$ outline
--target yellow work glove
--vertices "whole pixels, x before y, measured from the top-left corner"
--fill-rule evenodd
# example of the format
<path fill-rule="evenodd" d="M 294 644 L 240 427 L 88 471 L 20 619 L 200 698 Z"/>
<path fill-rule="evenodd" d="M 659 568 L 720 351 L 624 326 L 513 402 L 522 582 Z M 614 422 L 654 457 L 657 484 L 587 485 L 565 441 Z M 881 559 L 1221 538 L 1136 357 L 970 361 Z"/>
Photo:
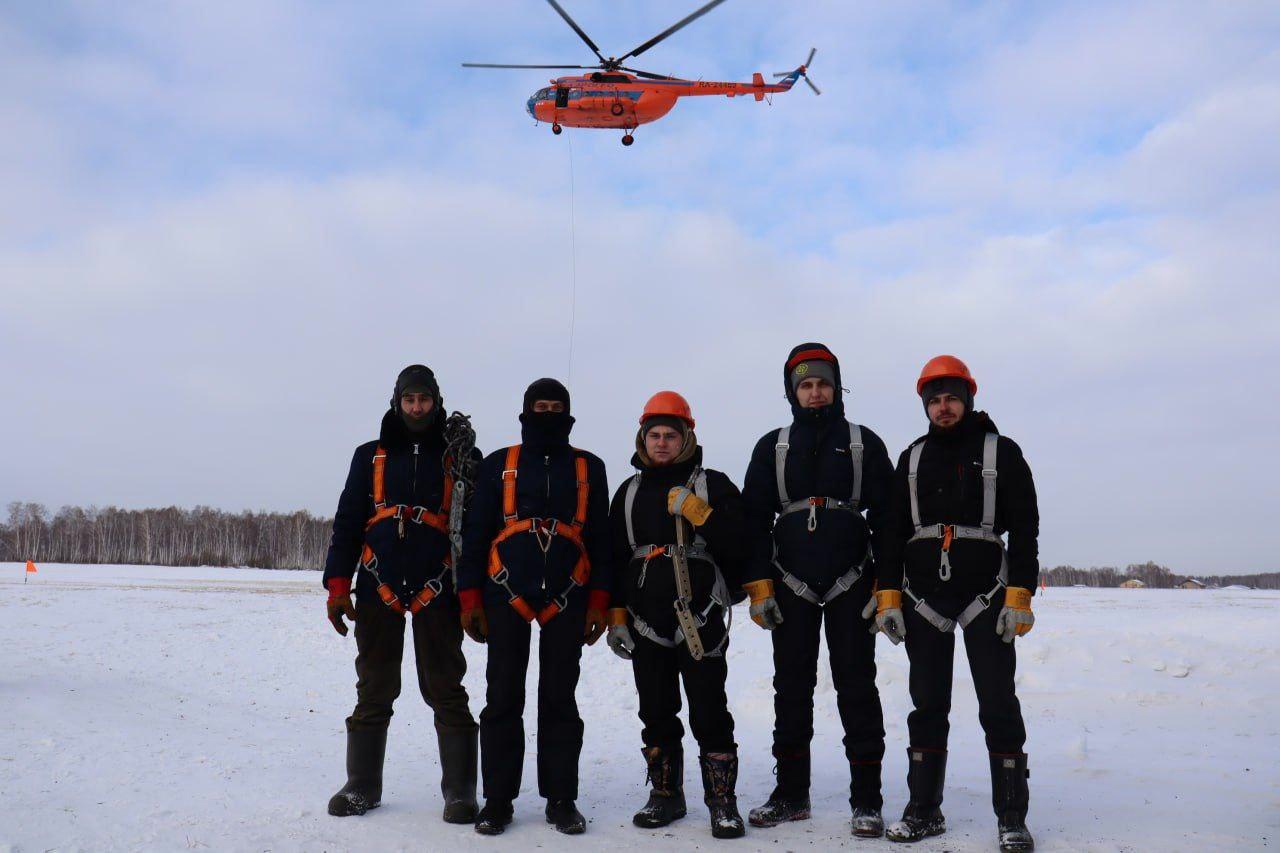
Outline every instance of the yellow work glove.
<path fill-rule="evenodd" d="M 902 594 L 900 590 L 892 589 L 876 591 L 877 612 L 875 619 L 876 629 L 886 635 L 894 645 L 900 644 L 905 638 L 906 631 L 905 620 L 902 609 Z"/>
<path fill-rule="evenodd" d="M 783 621 L 783 616 L 776 600 L 773 582 L 769 578 L 743 584 L 743 588 L 750 597 L 749 616 L 756 624 L 767 630 L 775 630 Z"/>
<path fill-rule="evenodd" d="M 1028 589 L 1019 587 L 1007 587 L 1005 597 L 1005 603 L 997 618 L 995 630 L 1006 643 L 1011 643 L 1015 637 L 1024 635 L 1032 629 L 1035 619 L 1031 609 L 1032 592 Z"/>
<path fill-rule="evenodd" d="M 673 516 L 684 516 L 695 528 L 705 524 L 713 510 L 707 502 L 698 497 L 690 490 L 684 487 L 673 487 L 668 493 L 668 511 Z"/>

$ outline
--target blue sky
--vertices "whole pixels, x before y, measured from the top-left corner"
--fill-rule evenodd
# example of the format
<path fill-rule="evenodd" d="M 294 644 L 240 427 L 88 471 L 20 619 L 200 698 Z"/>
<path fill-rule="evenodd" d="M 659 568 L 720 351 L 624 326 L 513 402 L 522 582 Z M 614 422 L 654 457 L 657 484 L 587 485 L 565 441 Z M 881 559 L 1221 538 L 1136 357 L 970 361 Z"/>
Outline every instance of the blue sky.
<path fill-rule="evenodd" d="M 371 437 L 397 368 L 421 360 L 439 371 L 449 403 L 475 414 L 486 449 L 514 440 L 520 390 L 538 375 L 568 376 L 570 168 L 576 233 L 575 440 L 606 458 L 614 482 L 624 477 L 636 412 L 649 391 L 675 386 L 695 403 L 710 462 L 739 478 L 756 437 L 785 420 L 777 367 L 794 342 L 823 339 L 842 357 L 852 415 L 900 449 L 924 427 L 912 380 L 929 355 L 954 351 L 979 375 L 979 402 L 1028 452 L 1042 495 L 1044 561 L 1112 565 L 1155 558 L 1185 572 L 1280 569 L 1262 536 L 1280 494 L 1272 446 L 1280 411 L 1268 398 L 1280 308 L 1275 234 L 1280 205 L 1280 10 L 1272 3 L 727 3 L 643 56 L 637 67 L 716 80 L 793 68 L 814 45 L 820 98 L 801 88 L 768 104 L 713 98 L 685 101 L 625 150 L 613 132 L 571 131 L 558 138 L 524 114 L 524 100 L 548 78 L 543 72 L 462 70 L 461 61 L 586 63 L 590 53 L 540 0 L 504 0 L 478 9 L 471 3 L 7 3 L 0 13 L 0 358 L 9 366 L 0 447 L 0 501 L 332 510 L 351 446 Z M 608 54 L 626 51 L 686 14 L 696 2 L 570 2 L 565 5 Z"/>

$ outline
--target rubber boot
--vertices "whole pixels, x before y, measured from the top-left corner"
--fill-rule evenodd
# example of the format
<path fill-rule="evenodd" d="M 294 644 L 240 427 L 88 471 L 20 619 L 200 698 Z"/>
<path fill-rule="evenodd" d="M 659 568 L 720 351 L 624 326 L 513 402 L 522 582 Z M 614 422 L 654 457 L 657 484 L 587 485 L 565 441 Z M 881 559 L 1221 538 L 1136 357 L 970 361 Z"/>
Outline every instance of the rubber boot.
<path fill-rule="evenodd" d="M 705 753 L 700 758 L 704 789 L 704 800 L 709 810 L 713 837 L 720 839 L 739 838 L 745 834 L 745 826 L 737 807 L 736 794 L 736 783 L 738 768 L 738 759 L 735 751 L 722 753 Z"/>
<path fill-rule="evenodd" d="M 567 835 L 582 834 L 585 830 L 585 818 L 576 807 L 575 801 L 567 799 L 559 799 L 557 800 L 548 800 L 545 811 L 546 821 L 554 825 L 557 831 Z"/>
<path fill-rule="evenodd" d="M 1034 851 L 1034 840 L 1025 824 L 1029 803 L 1027 757 L 1026 753 L 990 753 L 993 807 L 998 820 L 1000 847 L 1001 851 Z"/>
<path fill-rule="evenodd" d="M 448 823 L 459 824 L 470 824 L 475 822 L 477 815 L 476 789 L 477 781 L 478 729 L 474 727 L 448 727 L 436 726 L 441 764 L 441 789 L 444 801 L 443 820 Z"/>
<path fill-rule="evenodd" d="M 335 816 L 362 815 L 381 804 L 382 776 L 387 737 L 387 729 L 349 731 L 347 737 L 346 767 L 348 778 L 345 786 L 331 798 L 328 804 L 328 814 Z"/>
<path fill-rule="evenodd" d="M 785 822 L 807 820 L 811 814 L 809 793 L 811 769 L 810 749 L 784 750 L 775 746 L 773 752 L 776 762 L 777 784 L 765 804 L 750 810 L 748 818 L 753 827 L 771 827 Z"/>
<path fill-rule="evenodd" d="M 479 813 L 475 825 L 475 830 L 478 834 L 487 835 L 501 835 L 512 821 L 513 817 L 513 806 L 511 802 L 488 799 Z"/>
<path fill-rule="evenodd" d="M 687 815 L 687 810 L 683 787 L 683 752 L 681 748 L 667 750 L 659 747 L 641 749 L 647 765 L 646 781 L 652 786 L 647 803 L 633 817 L 633 822 L 636 826 L 650 829 L 663 827 Z"/>
<path fill-rule="evenodd" d="M 883 804 L 881 789 L 881 761 L 851 761 L 851 777 L 850 800 L 852 811 L 852 834 L 857 837 L 876 838 L 884 834 L 885 826 L 881 811 Z"/>
<path fill-rule="evenodd" d="M 914 842 L 926 837 L 939 835 L 946 831 L 945 820 L 940 810 L 943 794 L 947 754 L 945 750 L 908 748 L 909 761 L 908 782 L 910 798 L 901 820 L 888 827 L 885 834 L 890 840 L 900 842 Z"/>

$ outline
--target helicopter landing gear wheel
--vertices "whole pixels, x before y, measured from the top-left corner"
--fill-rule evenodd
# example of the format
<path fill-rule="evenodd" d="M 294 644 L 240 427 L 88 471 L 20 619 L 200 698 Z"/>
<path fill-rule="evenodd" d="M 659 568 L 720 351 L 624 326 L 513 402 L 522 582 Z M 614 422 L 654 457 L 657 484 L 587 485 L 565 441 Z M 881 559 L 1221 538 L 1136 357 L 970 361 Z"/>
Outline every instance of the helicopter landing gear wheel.
<path fill-rule="evenodd" d="M 634 141 L 634 136 L 630 133 L 625 133 L 621 140 L 623 146 L 631 146 Z"/>
<path fill-rule="evenodd" d="M 563 129 L 561 125 L 557 123 L 553 123 L 551 130 L 554 135 L 560 135 Z"/>

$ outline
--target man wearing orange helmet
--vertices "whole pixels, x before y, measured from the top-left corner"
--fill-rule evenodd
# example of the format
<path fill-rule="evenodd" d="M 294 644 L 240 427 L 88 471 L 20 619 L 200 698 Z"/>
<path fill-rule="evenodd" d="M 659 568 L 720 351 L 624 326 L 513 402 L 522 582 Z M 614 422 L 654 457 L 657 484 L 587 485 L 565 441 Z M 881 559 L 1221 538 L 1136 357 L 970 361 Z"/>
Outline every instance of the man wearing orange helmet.
<path fill-rule="evenodd" d="M 896 644 L 905 640 L 910 664 L 909 686 L 914 708 L 908 719 L 910 739 L 908 783 L 910 800 L 901 819 L 886 831 L 892 841 L 914 841 L 946 831 L 942 811 L 956 626 L 962 630 L 990 758 L 993 798 L 1002 852 L 1032 850 L 1035 844 L 1025 824 L 1029 799 L 1025 728 L 1015 690 L 1015 637 L 1028 633 L 1034 622 L 1030 604 L 1038 579 L 1038 510 L 1032 474 L 1016 442 L 999 434 L 987 413 L 972 410 L 977 386 L 965 363 L 945 354 L 927 362 L 916 384 L 930 422 L 929 431 L 901 454 L 895 476 L 890 527 L 879 564 L 876 626 Z"/>
<path fill-rule="evenodd" d="M 572 424 L 569 391 L 555 379 L 539 379 L 527 388 L 520 417 L 522 442 L 489 455 L 478 468 L 474 498 L 466 522 L 458 578 L 462 628 L 474 641 L 488 644 L 486 706 L 480 716 L 481 767 L 486 804 L 475 820 L 478 834 L 499 835 L 512 820 L 514 802 L 520 790 L 525 744 L 523 713 L 533 622 L 538 622 L 539 663 L 537 745 L 538 790 L 546 800 L 545 819 L 563 834 L 584 833 L 586 821 L 575 805 L 584 728 L 575 698 L 583 643 L 593 644 L 605 633 L 611 563 L 605 466 L 598 457 L 568 444 Z"/>
<path fill-rule="evenodd" d="M 773 631 L 776 785 L 767 802 L 748 814 L 753 826 L 769 826 L 810 817 L 810 754 L 820 638 L 824 627 L 851 778 L 852 831 L 861 838 L 883 835 L 881 772 L 885 733 L 876 677 L 874 633 L 869 633 L 873 608 L 869 607 L 875 574 L 871 553 L 880 549 L 888 507 L 892 468 L 884 443 L 872 430 L 846 420 L 838 359 L 825 345 L 807 342 L 792 349 L 784 366 L 784 387 L 792 412 L 791 424 L 764 435 L 755 447 L 744 483 L 743 495 L 753 541 L 753 564 L 777 579 L 779 620 Z"/>
<path fill-rule="evenodd" d="M 743 579 L 740 574 L 746 558 L 743 510 L 739 491 L 723 473 L 701 467 L 702 452 L 694 433 L 695 422 L 685 398 L 666 390 L 653 396 L 644 407 L 632 462 L 638 473 L 616 492 L 610 509 L 615 567 L 608 643 L 616 654 L 631 661 L 638 695 L 644 754 L 652 789 L 648 802 L 632 819 L 637 826 L 655 829 L 685 816 L 680 685 L 682 679 L 688 700 L 690 726 L 699 746 L 704 792 L 714 838 L 740 837 L 746 831 L 736 805 L 737 758 L 733 719 L 728 709 L 725 690 L 728 631 L 725 616 Z"/>

